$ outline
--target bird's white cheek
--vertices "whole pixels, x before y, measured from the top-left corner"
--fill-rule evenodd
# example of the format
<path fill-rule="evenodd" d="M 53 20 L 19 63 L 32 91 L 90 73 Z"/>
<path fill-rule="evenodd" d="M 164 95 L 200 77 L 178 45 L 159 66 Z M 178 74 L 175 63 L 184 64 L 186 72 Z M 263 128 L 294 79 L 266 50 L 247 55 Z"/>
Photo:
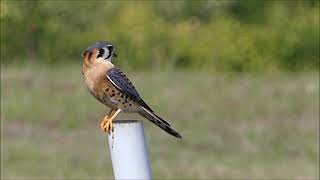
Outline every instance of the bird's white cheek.
<path fill-rule="evenodd" d="M 105 53 L 104 53 L 102 57 L 104 58 L 102 59 L 106 59 L 109 55 L 110 53 L 108 49 L 107 48 L 103 48 Z"/>

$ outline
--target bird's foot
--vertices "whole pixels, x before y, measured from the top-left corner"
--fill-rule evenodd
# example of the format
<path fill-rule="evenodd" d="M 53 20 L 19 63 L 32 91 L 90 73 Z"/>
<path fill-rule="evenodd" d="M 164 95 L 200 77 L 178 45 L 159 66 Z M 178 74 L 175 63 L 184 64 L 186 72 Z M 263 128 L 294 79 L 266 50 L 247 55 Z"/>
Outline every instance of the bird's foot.
<path fill-rule="evenodd" d="M 114 131 L 113 124 L 113 123 L 112 119 L 107 119 L 107 118 L 103 120 L 100 125 L 103 132 L 107 132 L 109 133 Z"/>

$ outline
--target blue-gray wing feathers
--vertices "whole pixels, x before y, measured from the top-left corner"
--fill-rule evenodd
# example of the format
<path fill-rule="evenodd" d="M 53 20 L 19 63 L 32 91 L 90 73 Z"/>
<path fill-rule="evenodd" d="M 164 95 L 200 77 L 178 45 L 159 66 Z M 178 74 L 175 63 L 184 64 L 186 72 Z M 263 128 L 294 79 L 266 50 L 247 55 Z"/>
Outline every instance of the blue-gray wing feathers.
<path fill-rule="evenodd" d="M 121 92 L 130 97 L 136 102 L 150 111 L 153 112 L 153 110 L 144 102 L 135 88 L 132 83 L 127 77 L 120 69 L 116 68 L 111 68 L 107 73 L 107 77 L 115 87 L 119 89 Z"/>
<path fill-rule="evenodd" d="M 107 72 L 107 76 L 108 78 L 114 86 L 115 86 L 121 91 L 132 98 L 134 101 L 138 101 L 141 99 L 140 96 L 134 86 L 133 86 L 131 81 L 127 78 L 125 74 L 118 69 L 116 68 L 112 68 Z"/>
<path fill-rule="evenodd" d="M 130 80 L 127 78 L 125 74 L 118 69 L 116 68 L 111 68 L 107 73 L 107 77 L 113 85 L 123 93 L 131 98 L 141 106 L 143 107 L 139 112 L 142 116 L 146 118 L 155 124 L 168 133 L 178 138 L 181 138 L 181 135 L 177 132 L 171 128 L 170 124 L 160 117 L 154 113 L 152 109 L 146 104 L 140 96 Z"/>

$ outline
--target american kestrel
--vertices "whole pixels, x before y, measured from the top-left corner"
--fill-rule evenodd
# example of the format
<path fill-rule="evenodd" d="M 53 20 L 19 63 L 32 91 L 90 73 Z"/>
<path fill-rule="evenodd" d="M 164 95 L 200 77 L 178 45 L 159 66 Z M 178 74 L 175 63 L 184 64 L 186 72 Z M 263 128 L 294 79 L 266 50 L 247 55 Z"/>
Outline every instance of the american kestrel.
<path fill-rule="evenodd" d="M 111 109 L 108 115 L 105 116 L 100 125 L 102 130 L 109 133 L 113 130 L 113 121 L 120 112 L 131 113 L 138 113 L 155 124 L 168 133 L 177 138 L 183 138 L 180 134 L 171 128 L 171 125 L 163 119 L 154 113 L 154 111 L 144 102 L 130 80 L 128 79 L 126 75 L 112 64 L 112 60 L 117 57 L 114 46 L 111 43 L 103 41 L 98 41 L 86 49 L 83 53 L 83 66 L 82 73 L 86 84 L 91 94 L 99 101 Z"/>

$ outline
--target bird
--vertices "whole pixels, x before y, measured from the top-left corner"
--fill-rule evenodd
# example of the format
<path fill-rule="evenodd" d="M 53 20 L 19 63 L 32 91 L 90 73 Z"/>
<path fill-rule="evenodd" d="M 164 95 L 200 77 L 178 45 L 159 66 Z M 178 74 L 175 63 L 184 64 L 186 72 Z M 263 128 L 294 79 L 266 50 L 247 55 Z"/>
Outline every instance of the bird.
<path fill-rule="evenodd" d="M 137 113 L 153 123 L 169 134 L 177 138 L 183 138 L 177 131 L 175 131 L 169 123 L 156 114 L 142 98 L 132 83 L 124 73 L 111 62 L 118 56 L 112 43 L 105 41 L 98 41 L 86 48 L 82 54 L 82 73 L 84 81 L 90 93 L 100 102 L 110 108 L 109 113 L 101 120 L 100 126 L 103 132 L 110 133 L 114 131 L 113 122 L 116 117 L 122 112 L 127 113 Z"/>

